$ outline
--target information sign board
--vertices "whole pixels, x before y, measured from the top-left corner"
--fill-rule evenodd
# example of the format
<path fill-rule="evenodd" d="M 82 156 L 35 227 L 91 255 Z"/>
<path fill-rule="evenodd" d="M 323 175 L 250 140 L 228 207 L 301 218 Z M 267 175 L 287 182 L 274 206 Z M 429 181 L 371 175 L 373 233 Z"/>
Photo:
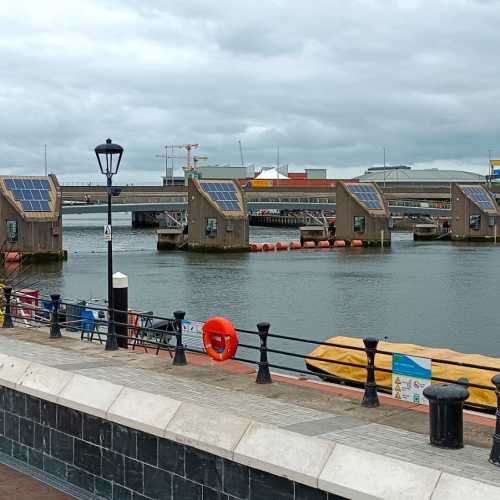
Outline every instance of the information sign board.
<path fill-rule="evenodd" d="M 203 336 L 203 322 L 188 320 L 182 320 L 182 337 L 184 345 L 189 348 L 197 350 L 204 351 Z"/>
<path fill-rule="evenodd" d="M 111 225 L 108 224 L 104 226 L 103 236 L 105 241 L 111 241 L 112 239 L 112 229 Z"/>
<path fill-rule="evenodd" d="M 424 388 L 431 384 L 432 370 L 432 360 L 428 358 L 419 357 L 398 353 L 393 353 L 392 358 L 392 396 L 397 399 L 417 404 L 428 404 L 427 400 L 423 395 Z"/>

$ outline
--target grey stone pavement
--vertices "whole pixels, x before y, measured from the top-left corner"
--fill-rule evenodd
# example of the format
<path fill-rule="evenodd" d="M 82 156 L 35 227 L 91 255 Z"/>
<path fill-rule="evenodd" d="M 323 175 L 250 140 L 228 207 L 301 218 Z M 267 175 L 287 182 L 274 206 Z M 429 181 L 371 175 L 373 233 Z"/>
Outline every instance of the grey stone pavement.
<path fill-rule="evenodd" d="M 259 395 L 218 386 L 197 380 L 135 367 L 133 358 L 143 355 L 124 352 L 125 357 L 107 356 L 87 349 L 79 352 L 63 348 L 2 336 L 0 343 L 0 353 L 11 355 L 94 378 L 110 381 L 119 384 L 212 408 L 260 422 L 274 425 L 306 435 L 320 437 L 361 449 L 481 481 L 500 485 L 500 468 L 488 463 L 489 449 L 467 445 L 461 450 L 446 450 L 433 447 L 428 444 L 428 437 L 422 434 L 363 420 L 359 418 L 321 411 Z M 96 347 L 100 353 L 104 353 L 102 347 Z M 95 346 L 81 342 L 91 347 Z"/>

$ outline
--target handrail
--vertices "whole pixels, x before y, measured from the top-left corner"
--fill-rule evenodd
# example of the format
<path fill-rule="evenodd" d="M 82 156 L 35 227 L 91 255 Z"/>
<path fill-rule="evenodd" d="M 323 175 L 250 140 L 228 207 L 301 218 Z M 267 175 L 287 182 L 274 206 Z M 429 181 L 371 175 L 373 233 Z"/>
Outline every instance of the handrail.
<path fill-rule="evenodd" d="M 269 324 L 258 324 L 258 331 L 239 328 L 235 329 L 239 334 L 260 336 L 261 346 L 240 342 L 239 346 L 250 351 L 260 351 L 260 360 L 237 357 L 232 359 L 259 366 L 259 371 L 266 370 L 270 367 L 285 371 L 319 377 L 326 380 L 339 380 L 338 376 L 309 369 L 303 370 L 294 366 L 286 366 L 281 363 L 267 363 L 267 354 L 276 354 L 291 359 L 314 360 L 336 365 L 363 369 L 367 371 L 367 377 L 375 372 L 392 373 L 392 369 L 381 367 L 370 361 L 370 356 L 383 355 L 392 356 L 393 352 L 378 348 L 378 339 L 364 339 L 365 346 L 361 347 L 331 342 L 326 342 L 269 332 Z M 113 321 L 113 326 L 124 327 L 135 336 L 115 334 L 117 338 L 127 338 L 127 345 L 153 347 L 157 348 L 157 353 L 161 350 L 171 350 L 175 346 L 165 345 L 166 337 L 177 337 L 177 348 L 182 347 L 182 319 L 151 314 L 138 310 L 120 310 L 94 304 L 87 304 L 81 308 L 104 314 L 104 318 L 96 318 L 95 322 L 101 329 L 105 326 L 106 330 L 99 331 L 100 335 L 107 336 L 108 317 L 127 314 L 127 322 Z M 75 307 L 77 302 L 68 302 L 58 299 L 57 307 L 64 309 L 59 311 L 56 318 L 52 312 L 52 307 L 48 309 L 39 305 L 41 300 L 54 302 L 54 296 L 40 295 L 37 299 L 21 291 L 11 290 L 8 300 L 10 307 L 15 309 L 17 313 L 9 312 L 11 319 L 18 324 L 26 322 L 53 327 L 55 322 L 58 329 L 74 325 L 80 326 L 83 319 L 78 314 L 68 311 L 68 306 Z M 364 352 L 367 357 L 367 364 L 320 357 L 267 346 L 268 339 L 286 340 L 304 344 L 324 346 L 351 351 Z M 434 358 L 430 358 L 433 363 L 494 372 L 499 374 L 500 368 L 471 363 Z M 138 315 L 151 321 L 149 326 L 133 324 L 128 321 L 129 314 Z M 477 383 L 466 383 L 470 387 L 494 392 L 496 387 Z M 432 381 L 439 382 L 457 383 L 458 381 L 435 376 L 431 376 Z M 33 298 L 33 304 L 12 302 L 16 298 L 20 299 Z M 201 353 L 201 351 L 184 346 L 184 351 Z M 4 288 L 4 307 L 7 315 L 7 309 L 5 302 L 8 299 Z M 375 384 L 376 388 L 390 390 L 389 386 L 383 386 Z M 18 313 L 21 309 L 29 312 L 28 316 Z M 157 328 L 157 322 L 167 322 L 161 328 Z M 266 357 L 266 363 L 262 362 L 264 352 Z M 260 325 L 267 325 L 267 329 L 262 329 Z M 363 384 L 367 389 L 367 381 Z M 369 347 L 368 340 L 372 342 Z M 350 383 L 358 383 L 354 380 Z"/>

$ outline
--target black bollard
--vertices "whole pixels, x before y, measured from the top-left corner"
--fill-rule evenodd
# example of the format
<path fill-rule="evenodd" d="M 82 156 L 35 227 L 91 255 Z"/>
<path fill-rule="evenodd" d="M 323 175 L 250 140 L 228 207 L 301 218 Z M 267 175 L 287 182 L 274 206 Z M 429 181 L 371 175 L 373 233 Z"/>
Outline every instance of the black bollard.
<path fill-rule="evenodd" d="M 438 384 L 433 384 L 425 388 L 423 394 L 429 400 L 430 438 L 430 443 L 437 447 L 455 449 L 463 448 L 463 408 L 464 402 L 469 396 L 469 392 L 462 384 L 452 383 L 442 383 Z"/>
<path fill-rule="evenodd" d="M 13 328 L 13 323 L 11 313 L 11 298 L 12 288 L 8 287 L 4 287 L 3 291 L 4 293 L 4 300 L 5 304 L 3 324 L 3 328 Z"/>
<path fill-rule="evenodd" d="M 50 333 L 49 338 L 62 338 L 60 327 L 59 320 L 60 294 L 51 294 L 52 306 Z"/>
<path fill-rule="evenodd" d="M 497 403 L 496 418 L 496 423 L 495 432 L 493 438 L 492 448 L 490 453 L 489 462 L 495 465 L 500 466 L 500 373 L 491 379 L 496 388 Z"/>
<path fill-rule="evenodd" d="M 113 291 L 112 296 L 113 302 L 112 307 L 113 311 L 115 334 L 118 347 L 121 348 L 128 349 L 128 276 L 116 271 L 113 275 Z"/>
<path fill-rule="evenodd" d="M 267 355 L 267 340 L 270 328 L 270 324 L 266 322 L 262 322 L 257 324 L 257 328 L 259 333 L 260 341 L 260 360 L 258 364 L 258 371 L 256 381 L 257 384 L 268 384 L 272 382 Z"/>
<path fill-rule="evenodd" d="M 182 321 L 185 316 L 185 311 L 175 311 L 174 313 L 176 333 L 176 345 L 174 357 L 173 361 L 173 365 L 179 365 L 177 366 L 187 365 L 187 361 L 184 346 L 182 342 Z"/>
<path fill-rule="evenodd" d="M 365 346 L 365 351 L 367 358 L 367 377 L 365 385 L 365 390 L 362 402 L 362 406 L 367 407 L 378 407 L 380 403 L 378 398 L 375 374 L 375 356 L 379 340 L 377 338 L 370 337 L 362 339 Z"/>

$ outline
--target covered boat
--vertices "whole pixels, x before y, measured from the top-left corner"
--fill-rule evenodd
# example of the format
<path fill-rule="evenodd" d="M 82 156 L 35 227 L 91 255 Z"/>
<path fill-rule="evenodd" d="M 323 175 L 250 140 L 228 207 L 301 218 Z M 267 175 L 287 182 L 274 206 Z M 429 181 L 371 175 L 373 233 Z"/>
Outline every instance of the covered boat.
<path fill-rule="evenodd" d="M 491 379 L 496 373 L 500 373 L 500 359 L 476 354 L 463 354 L 449 349 L 429 348 L 412 344 L 392 343 L 380 341 L 378 345 L 378 350 L 393 353 L 400 353 L 432 359 L 432 371 L 433 383 L 440 382 L 433 379 L 444 379 L 455 381 L 464 377 L 468 379 L 469 383 L 494 388 Z M 329 362 L 326 360 L 332 360 L 343 363 L 351 363 L 366 366 L 367 360 L 365 352 L 361 350 L 353 350 L 348 347 L 364 348 L 363 339 L 338 336 L 330 338 L 326 342 L 336 346 L 324 345 L 319 346 L 308 355 L 317 359 L 306 359 L 306 365 L 309 370 L 331 376 L 340 381 L 345 381 L 354 385 L 362 385 L 366 380 L 366 369 L 364 368 Z M 493 390 L 469 387 L 470 396 L 465 404 L 471 405 L 496 408 L 496 396 Z M 392 373 L 376 370 L 376 379 L 377 385 L 390 392 L 392 385 Z M 392 370 L 392 355 L 376 353 L 375 367 Z M 498 368 L 498 372 L 479 367 Z M 479 366 L 477 368 L 469 365 Z M 450 364 L 444 362 L 454 362 Z"/>

